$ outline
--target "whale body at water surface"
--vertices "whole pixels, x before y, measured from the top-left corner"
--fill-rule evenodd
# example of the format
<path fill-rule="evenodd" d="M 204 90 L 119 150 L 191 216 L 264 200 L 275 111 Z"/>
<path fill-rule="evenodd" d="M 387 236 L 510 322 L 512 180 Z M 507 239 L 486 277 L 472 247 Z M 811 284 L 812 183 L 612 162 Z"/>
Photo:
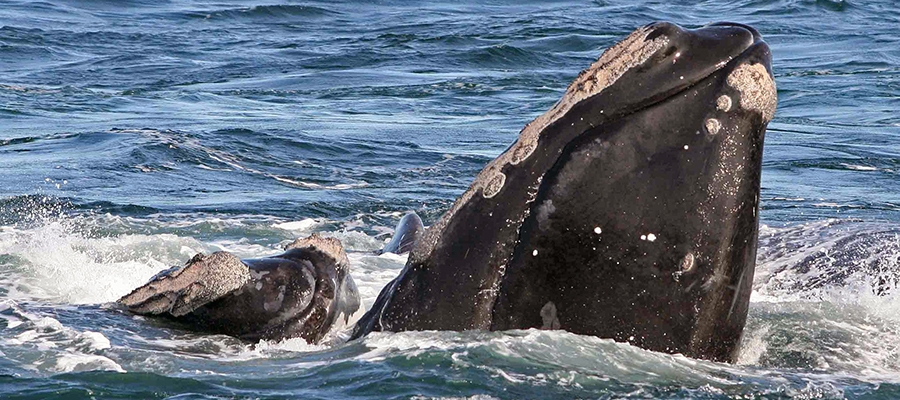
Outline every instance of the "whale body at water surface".
<path fill-rule="evenodd" d="M 629 342 L 642 348 L 716 360 L 733 360 L 746 319 L 755 264 L 762 151 L 765 128 L 775 112 L 776 96 L 769 49 L 754 28 L 725 22 L 690 31 L 666 22 L 642 27 L 611 48 L 574 80 L 558 104 L 523 128 L 517 141 L 482 170 L 471 186 L 437 222 L 422 233 L 417 217 L 397 233 L 415 232 L 408 263 L 397 278 L 387 285 L 354 329 L 353 338 L 374 331 L 554 328 Z M 179 306 L 178 294 L 191 284 L 186 278 L 180 284 L 152 291 L 153 281 L 118 301 L 137 314 L 158 309 L 196 323 L 198 327 L 250 338 L 301 336 L 314 343 L 354 304 L 355 287 L 340 292 L 317 292 L 306 304 L 324 304 L 321 318 L 290 317 L 291 325 L 257 316 L 259 328 L 250 333 L 230 332 L 216 318 L 260 310 L 272 302 L 264 297 L 242 302 L 214 301 L 216 315 L 205 305 L 189 310 Z M 247 288 L 246 267 L 222 258 L 233 266 L 219 281 L 207 282 L 221 299 L 251 293 L 260 281 Z M 296 265 L 282 270 L 286 278 L 309 283 L 346 268 L 305 266 Z M 407 236 L 391 241 L 399 249 L 411 246 Z M 198 276 L 217 276 L 200 272 L 215 269 L 214 262 L 196 270 Z M 306 308 L 292 307 L 301 317 Z"/>
<path fill-rule="evenodd" d="M 642 348 L 716 360 L 734 360 L 746 318 L 756 255 L 761 164 L 765 129 L 777 104 L 769 49 L 754 28 L 725 22 L 690 31 L 665 22 L 642 27 L 611 48 L 574 80 L 559 103 L 525 127 L 515 143 L 482 170 L 471 186 L 414 246 L 405 269 L 385 288 L 355 329 L 354 338 L 372 331 L 506 329 L 538 328 L 563 330 L 629 342 Z"/>
<path fill-rule="evenodd" d="M 308 238 L 296 240 L 285 248 L 285 252 L 274 257 L 241 260 L 229 253 L 219 252 L 208 255 L 198 254 L 182 266 L 163 271 L 148 282 L 117 301 L 131 312 L 172 319 L 189 328 L 203 332 L 222 333 L 253 341 L 262 339 L 277 340 L 299 336 L 311 343 L 318 343 L 330 330 L 350 322 L 350 317 L 361 307 L 357 288 L 349 272 L 349 262 L 340 242 L 334 238 L 324 238 L 314 234 Z"/>

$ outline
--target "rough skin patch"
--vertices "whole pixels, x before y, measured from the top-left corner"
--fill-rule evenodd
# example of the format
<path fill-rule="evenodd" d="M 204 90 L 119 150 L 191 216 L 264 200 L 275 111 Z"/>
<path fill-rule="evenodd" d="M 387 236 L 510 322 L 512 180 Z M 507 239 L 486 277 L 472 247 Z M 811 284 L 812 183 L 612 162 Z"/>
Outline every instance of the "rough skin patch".
<path fill-rule="evenodd" d="M 323 237 L 315 233 L 308 237 L 303 239 L 297 239 L 293 242 L 285 246 L 285 250 L 309 248 L 320 251 L 335 260 L 336 268 L 339 271 L 349 269 L 349 261 L 340 241 L 336 238 L 330 237 Z"/>
<path fill-rule="evenodd" d="M 732 102 L 731 98 L 726 95 L 721 95 L 717 100 L 717 107 L 720 111 L 727 112 L 731 109 L 732 103 Z"/>
<path fill-rule="evenodd" d="M 505 182 L 506 176 L 502 173 L 497 173 L 487 184 L 483 189 L 482 193 L 485 198 L 490 198 L 496 195 L 502 188 Z"/>
<path fill-rule="evenodd" d="M 705 126 L 707 130 L 710 134 L 714 135 L 718 133 L 721 127 L 721 126 L 720 122 L 716 119 L 711 118 L 706 121 Z"/>
<path fill-rule="evenodd" d="M 582 71 L 574 81 L 570 84 L 562 98 L 548 111 L 526 125 L 512 149 L 508 153 L 512 153 L 508 160 L 503 160 L 515 165 L 528 157 L 536 147 L 539 134 L 548 126 L 565 114 L 576 104 L 588 98 L 597 94 L 614 83 L 627 71 L 643 63 L 668 43 L 668 38 L 661 36 L 649 41 L 645 40 L 651 30 L 648 26 L 637 30 L 602 54 L 600 58 L 588 68 Z"/>
<path fill-rule="evenodd" d="M 743 108 L 760 112 L 766 122 L 771 121 L 775 113 L 777 102 L 777 97 L 776 84 L 768 72 L 763 64 L 742 64 L 735 69 L 727 78 L 727 84 L 740 92 L 739 104 Z"/>
<path fill-rule="evenodd" d="M 234 255 L 224 252 L 218 252 L 208 255 L 197 254 L 182 267 L 168 274 L 160 276 L 133 291 L 116 302 L 139 314 L 157 314 L 168 313 L 176 317 L 184 315 L 239 288 L 251 279 L 249 268 Z"/>

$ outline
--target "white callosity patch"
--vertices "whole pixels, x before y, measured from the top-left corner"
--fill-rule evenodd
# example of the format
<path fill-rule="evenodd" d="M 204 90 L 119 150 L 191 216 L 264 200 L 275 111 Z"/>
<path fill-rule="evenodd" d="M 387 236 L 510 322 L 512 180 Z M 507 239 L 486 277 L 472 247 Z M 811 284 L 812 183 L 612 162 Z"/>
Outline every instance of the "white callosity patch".
<path fill-rule="evenodd" d="M 603 53 L 599 59 L 581 73 L 568 87 L 565 94 L 550 110 L 543 114 L 527 125 L 521 132 L 518 140 L 504 156 L 509 155 L 508 159 L 504 160 L 514 165 L 529 157 L 536 147 L 539 134 L 548 126 L 564 115 L 576 104 L 599 93 L 614 83 L 627 71 L 645 62 L 653 54 L 665 46 L 668 42 L 668 38 L 661 36 L 651 40 L 645 40 L 652 30 L 648 26 L 635 31 L 623 40 Z"/>
<path fill-rule="evenodd" d="M 732 101 L 730 97 L 726 95 L 723 95 L 718 98 L 716 103 L 717 107 L 717 109 L 724 112 L 728 112 L 731 109 L 732 105 Z"/>
<path fill-rule="evenodd" d="M 719 132 L 721 128 L 721 124 L 717 119 L 711 118 L 706 120 L 705 125 L 705 126 L 707 130 L 710 134 L 715 135 Z"/>
<path fill-rule="evenodd" d="M 160 275 L 117 301 L 133 312 L 144 314 L 158 314 L 167 313 L 177 317 L 185 315 L 206 304 L 228 293 L 238 289 L 252 278 L 246 265 L 234 255 L 226 252 L 217 252 L 209 255 L 197 254 L 182 267 Z"/>
<path fill-rule="evenodd" d="M 763 64 L 741 64 L 728 76 L 726 80 L 729 85 L 740 92 L 739 104 L 742 108 L 760 112 L 765 121 L 771 121 L 775 113 L 777 102 L 777 92 L 775 82 Z"/>
<path fill-rule="evenodd" d="M 491 178 L 488 182 L 483 189 L 483 196 L 486 198 L 490 198 L 496 195 L 502 188 L 505 182 L 506 176 L 502 173 L 498 173 Z"/>

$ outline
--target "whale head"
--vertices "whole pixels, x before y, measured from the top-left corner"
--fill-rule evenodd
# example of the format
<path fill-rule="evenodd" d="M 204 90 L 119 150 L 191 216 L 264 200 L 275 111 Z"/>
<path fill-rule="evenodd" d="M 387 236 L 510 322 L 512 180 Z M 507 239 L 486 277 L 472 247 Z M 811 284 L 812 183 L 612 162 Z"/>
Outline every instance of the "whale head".
<path fill-rule="evenodd" d="M 405 269 L 383 292 L 357 328 L 356 336 L 377 330 L 556 328 L 629 342 L 645 348 L 717 360 L 733 360 L 745 322 L 755 261 L 762 152 L 765 128 L 774 115 L 777 99 L 769 49 L 757 31 L 742 24 L 720 23 L 689 30 L 670 23 L 654 23 L 640 28 L 606 51 L 570 84 L 562 98 L 548 111 L 526 125 L 515 142 L 480 172 L 471 186 L 416 244 Z"/>

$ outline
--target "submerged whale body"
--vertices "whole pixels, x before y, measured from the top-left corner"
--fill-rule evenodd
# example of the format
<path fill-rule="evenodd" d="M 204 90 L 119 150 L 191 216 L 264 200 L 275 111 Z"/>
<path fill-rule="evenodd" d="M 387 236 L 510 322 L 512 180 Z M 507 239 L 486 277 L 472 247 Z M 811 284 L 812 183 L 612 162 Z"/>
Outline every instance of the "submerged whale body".
<path fill-rule="evenodd" d="M 554 328 L 628 342 L 643 348 L 715 360 L 734 360 L 746 318 L 755 264 L 763 137 L 777 103 L 769 49 L 754 28 L 725 22 L 690 31 L 665 22 L 642 27 L 605 52 L 592 66 L 578 75 L 558 104 L 524 128 L 516 142 L 482 170 L 471 186 L 414 246 L 404 270 L 380 294 L 372 307 L 358 322 L 353 337 L 374 331 Z"/>
<path fill-rule="evenodd" d="M 470 187 L 436 223 L 425 230 L 417 216 L 405 216 L 384 252 L 412 251 L 403 271 L 381 291 L 372 307 L 354 326 L 354 339 L 372 331 L 554 329 L 615 339 L 649 349 L 715 360 L 733 360 L 746 319 L 755 264 L 763 137 L 777 102 L 769 49 L 754 28 L 725 22 L 690 31 L 666 22 L 642 27 L 611 48 L 575 79 L 557 105 L 524 127 L 517 141 L 482 170 Z M 118 301 L 133 312 L 179 319 L 197 330 L 225 333 L 249 339 L 299 336 L 315 343 L 360 306 L 341 245 L 334 239 L 310 238 L 278 257 L 243 261 L 224 252 L 193 259 L 186 266 L 168 271 Z"/>

